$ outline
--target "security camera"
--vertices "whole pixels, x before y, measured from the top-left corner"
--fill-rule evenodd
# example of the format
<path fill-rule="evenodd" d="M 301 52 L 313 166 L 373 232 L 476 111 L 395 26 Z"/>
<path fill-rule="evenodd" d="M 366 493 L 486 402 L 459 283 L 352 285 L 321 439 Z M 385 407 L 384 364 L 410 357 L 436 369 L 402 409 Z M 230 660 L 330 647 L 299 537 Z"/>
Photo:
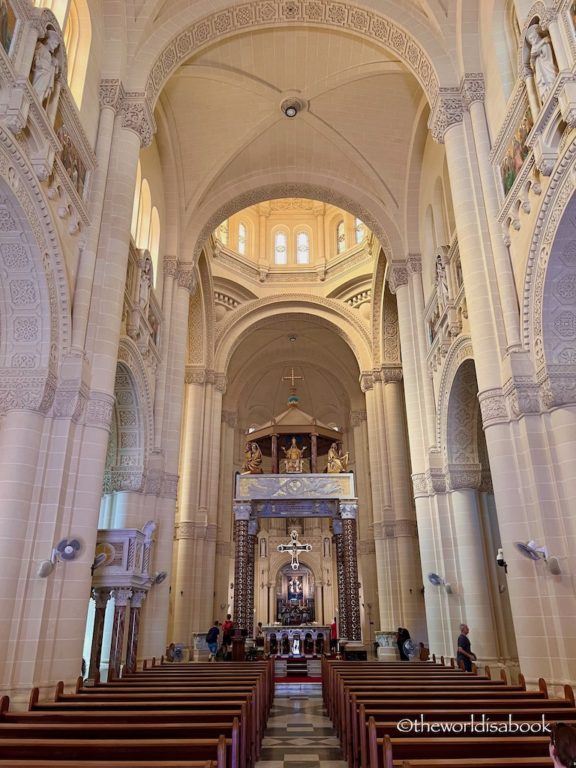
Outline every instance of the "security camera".
<path fill-rule="evenodd" d="M 507 573 L 507 564 L 504 558 L 503 551 L 504 550 L 500 547 L 497 551 L 496 558 L 497 565 L 504 568 L 505 569 L 505 573 Z"/>

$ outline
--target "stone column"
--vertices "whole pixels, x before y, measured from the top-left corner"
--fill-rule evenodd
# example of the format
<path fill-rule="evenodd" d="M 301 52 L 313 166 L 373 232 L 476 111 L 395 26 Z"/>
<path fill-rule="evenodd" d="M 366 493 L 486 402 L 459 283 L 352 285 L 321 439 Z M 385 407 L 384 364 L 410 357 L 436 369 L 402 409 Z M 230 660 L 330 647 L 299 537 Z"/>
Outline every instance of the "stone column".
<path fill-rule="evenodd" d="M 125 628 L 126 610 L 132 592 L 130 588 L 118 588 L 113 590 L 112 595 L 114 597 L 115 603 L 111 643 L 109 664 L 109 668 L 115 677 L 119 677 L 121 668 Z"/>
<path fill-rule="evenodd" d="M 110 589 L 106 588 L 92 589 L 92 596 L 95 602 L 95 607 L 92 642 L 88 674 L 89 679 L 94 679 L 99 671 L 101 658 L 105 616 L 107 604 L 110 597 Z"/>
<path fill-rule="evenodd" d="M 342 522 L 342 547 L 344 574 L 344 586 L 347 597 L 347 621 L 348 639 L 357 641 L 361 640 L 361 631 L 360 608 L 357 555 L 357 527 L 356 523 L 357 513 L 357 503 L 340 503 Z"/>
<path fill-rule="evenodd" d="M 340 639 L 349 639 L 348 617 L 349 613 L 347 605 L 347 596 L 346 591 L 343 546 L 343 531 L 342 520 L 333 520 L 333 529 L 335 546 L 336 562 L 336 572 L 338 603 L 338 623 Z"/>
<path fill-rule="evenodd" d="M 137 669 L 137 651 L 138 647 L 141 610 L 142 605 L 147 595 L 146 590 L 134 590 L 130 602 L 130 609 L 127 642 L 126 661 L 125 668 L 127 673 L 135 673 Z"/>
<path fill-rule="evenodd" d="M 233 619 L 237 627 L 248 628 L 250 610 L 253 605 L 253 599 L 247 593 L 249 577 L 250 547 L 249 521 L 251 510 L 251 503 L 235 503 L 233 508 L 234 516 L 234 531 L 235 551 L 234 584 Z"/>
<path fill-rule="evenodd" d="M 490 156 L 491 146 L 484 104 L 484 80 L 481 74 L 465 75 L 462 87 L 463 100 L 469 111 L 474 139 L 475 154 L 478 165 L 489 233 L 493 260 L 493 274 L 497 277 L 495 288 L 499 296 L 499 301 L 494 308 L 496 313 L 501 316 L 506 335 L 506 346 L 508 350 L 521 348 L 519 309 L 510 255 L 503 241 L 498 216 L 500 208 L 493 168 Z"/>
<path fill-rule="evenodd" d="M 394 626 L 407 626 L 413 637 L 426 637 L 424 604 L 421 593 L 422 577 L 419 561 L 419 553 L 415 513 L 412 502 L 413 495 L 409 469 L 409 452 L 404 415 L 405 411 L 402 383 L 402 369 L 398 366 L 383 366 L 382 375 L 384 383 L 384 399 L 385 421 L 388 448 L 390 484 L 394 517 L 394 538 L 397 568 L 390 574 L 393 597 L 396 605 Z"/>
<path fill-rule="evenodd" d="M 454 528 L 455 550 L 459 568 L 463 615 L 462 620 L 470 626 L 473 649 L 479 660 L 490 665 L 498 660 L 498 635 L 494 620 L 494 613 L 490 590 L 490 581 L 485 560 L 484 537 L 481 523 L 477 489 L 480 483 L 481 466 L 460 467 L 450 467 L 450 484 L 453 490 L 450 495 Z"/>

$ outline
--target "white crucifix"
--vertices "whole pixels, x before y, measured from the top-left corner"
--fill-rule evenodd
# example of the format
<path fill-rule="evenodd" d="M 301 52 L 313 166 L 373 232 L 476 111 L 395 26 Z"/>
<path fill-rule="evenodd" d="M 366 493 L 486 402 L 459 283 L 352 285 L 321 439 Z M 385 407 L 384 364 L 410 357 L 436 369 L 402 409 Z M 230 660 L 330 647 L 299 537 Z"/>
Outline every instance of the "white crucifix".
<path fill-rule="evenodd" d="M 290 532 L 290 543 L 278 545 L 276 549 L 280 552 L 290 552 L 292 560 L 291 568 L 296 571 L 299 567 L 299 553 L 303 551 L 312 551 L 312 544 L 301 544 L 298 539 L 298 534 L 296 530 Z"/>

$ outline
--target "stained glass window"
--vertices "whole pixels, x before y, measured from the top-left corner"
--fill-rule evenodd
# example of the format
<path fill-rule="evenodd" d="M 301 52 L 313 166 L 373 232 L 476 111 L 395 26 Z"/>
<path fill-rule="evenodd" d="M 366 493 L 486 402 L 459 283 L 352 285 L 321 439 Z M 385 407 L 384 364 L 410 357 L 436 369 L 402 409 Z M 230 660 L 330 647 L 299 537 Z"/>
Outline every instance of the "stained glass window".
<path fill-rule="evenodd" d="M 274 260 L 275 264 L 287 264 L 287 238 L 286 233 L 282 232 L 277 232 L 275 236 L 274 245 Z"/>
<path fill-rule="evenodd" d="M 297 235 L 297 253 L 296 258 L 297 264 L 308 264 L 310 261 L 310 241 L 309 234 L 305 232 L 299 232 Z"/>
<path fill-rule="evenodd" d="M 337 254 L 343 253 L 346 248 L 345 228 L 343 219 L 338 223 L 336 232 L 337 238 Z"/>
<path fill-rule="evenodd" d="M 246 246 L 247 232 L 245 224 L 240 223 L 238 229 L 238 253 L 241 255 L 245 255 L 246 251 Z"/>

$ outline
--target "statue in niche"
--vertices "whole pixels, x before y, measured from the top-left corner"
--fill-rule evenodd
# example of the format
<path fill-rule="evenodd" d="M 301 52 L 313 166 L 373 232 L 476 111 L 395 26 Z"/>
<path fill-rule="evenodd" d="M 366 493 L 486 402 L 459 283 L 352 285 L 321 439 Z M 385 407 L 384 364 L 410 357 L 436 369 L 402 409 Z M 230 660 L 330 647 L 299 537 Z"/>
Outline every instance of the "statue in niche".
<path fill-rule="evenodd" d="M 436 285 L 438 301 L 439 306 L 443 309 L 445 308 L 448 301 L 448 285 L 445 266 L 442 261 L 442 257 L 438 253 L 436 260 Z"/>
<path fill-rule="evenodd" d="M 34 54 L 31 76 L 32 85 L 37 94 L 42 105 L 49 102 L 54 89 L 56 77 L 59 72 L 60 67 L 56 52 L 59 47 L 61 42 L 59 34 L 55 30 L 49 29 L 45 37 L 37 42 Z"/>
<path fill-rule="evenodd" d="M 303 454 L 306 449 L 305 445 L 301 450 L 297 445 L 294 435 L 291 439 L 291 443 L 288 449 L 282 446 L 285 456 L 285 473 L 303 473 Z"/>
<path fill-rule="evenodd" d="M 536 85 L 542 103 L 545 101 L 552 85 L 555 80 L 558 73 L 558 69 L 555 62 L 551 41 L 548 35 L 544 34 L 539 24 L 534 24 L 529 27 L 526 33 L 526 39 L 530 46 L 530 66 L 533 72 Z"/>
<path fill-rule="evenodd" d="M 139 297 L 139 304 L 142 310 L 146 310 L 149 304 L 150 292 L 152 285 L 152 263 L 150 257 L 146 256 L 142 265 L 140 274 Z"/>
<path fill-rule="evenodd" d="M 334 442 L 329 449 L 327 459 L 328 460 L 327 467 L 327 473 L 340 473 L 348 471 L 348 464 L 349 456 L 348 452 L 342 454 L 339 449 L 338 443 Z"/>
<path fill-rule="evenodd" d="M 262 454 L 260 449 L 256 442 L 247 442 L 245 448 L 245 460 L 241 470 L 241 474 L 259 474 L 263 473 L 262 466 Z"/>

